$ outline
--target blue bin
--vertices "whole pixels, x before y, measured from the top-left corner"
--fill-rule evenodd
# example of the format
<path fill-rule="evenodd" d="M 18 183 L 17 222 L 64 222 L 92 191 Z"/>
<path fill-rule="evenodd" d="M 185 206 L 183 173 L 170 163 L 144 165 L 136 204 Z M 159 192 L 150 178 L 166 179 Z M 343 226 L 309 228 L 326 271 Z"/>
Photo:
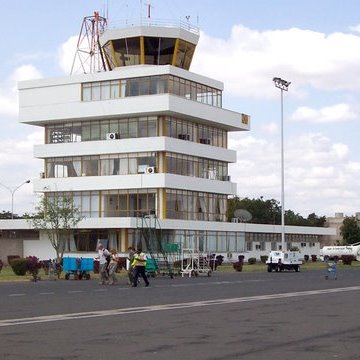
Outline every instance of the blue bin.
<path fill-rule="evenodd" d="M 82 258 L 81 261 L 81 266 L 80 270 L 83 271 L 93 271 L 94 269 L 94 259 L 92 258 Z"/>
<path fill-rule="evenodd" d="M 79 263 L 77 262 L 77 258 L 73 257 L 67 257 L 63 258 L 63 270 L 66 271 L 75 271 L 79 270 Z"/>

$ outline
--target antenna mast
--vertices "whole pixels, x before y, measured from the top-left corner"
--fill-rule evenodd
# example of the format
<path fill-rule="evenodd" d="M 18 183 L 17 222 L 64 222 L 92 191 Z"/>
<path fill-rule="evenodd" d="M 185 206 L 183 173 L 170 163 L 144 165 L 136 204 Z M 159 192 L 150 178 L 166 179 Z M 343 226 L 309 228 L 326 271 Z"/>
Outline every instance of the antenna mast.
<path fill-rule="evenodd" d="M 109 70 L 106 64 L 102 48 L 100 44 L 99 39 L 107 27 L 107 19 L 99 15 L 99 14 L 96 10 L 93 16 L 84 17 L 77 44 L 77 47 L 70 74 L 77 73 L 81 68 L 83 73 L 90 73 Z M 76 65 L 78 68 L 74 69 Z"/>

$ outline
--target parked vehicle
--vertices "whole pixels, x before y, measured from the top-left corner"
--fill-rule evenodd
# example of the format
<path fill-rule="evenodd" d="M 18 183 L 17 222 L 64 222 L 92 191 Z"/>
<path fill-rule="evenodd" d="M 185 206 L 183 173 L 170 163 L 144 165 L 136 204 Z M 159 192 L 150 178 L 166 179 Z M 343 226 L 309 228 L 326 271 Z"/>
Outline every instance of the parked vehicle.
<path fill-rule="evenodd" d="M 300 266 L 302 263 L 301 255 L 299 251 L 285 251 L 287 252 L 279 251 L 271 251 L 268 258 L 266 262 L 267 266 L 267 271 L 270 272 L 274 271 L 279 272 L 285 270 L 293 270 L 297 272 L 300 270 Z"/>

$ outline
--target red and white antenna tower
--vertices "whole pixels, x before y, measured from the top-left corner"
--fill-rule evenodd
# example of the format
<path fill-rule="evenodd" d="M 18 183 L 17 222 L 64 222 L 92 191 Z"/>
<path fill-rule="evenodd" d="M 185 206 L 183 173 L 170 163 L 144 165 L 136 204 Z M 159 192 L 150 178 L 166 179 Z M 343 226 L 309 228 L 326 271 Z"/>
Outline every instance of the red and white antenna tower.
<path fill-rule="evenodd" d="M 99 13 L 95 11 L 93 16 L 84 17 L 77 44 L 77 47 L 71 70 L 71 74 L 78 73 L 81 69 L 83 73 L 90 73 L 108 70 L 102 48 L 99 41 L 100 37 L 107 27 L 107 19 L 99 15 Z"/>

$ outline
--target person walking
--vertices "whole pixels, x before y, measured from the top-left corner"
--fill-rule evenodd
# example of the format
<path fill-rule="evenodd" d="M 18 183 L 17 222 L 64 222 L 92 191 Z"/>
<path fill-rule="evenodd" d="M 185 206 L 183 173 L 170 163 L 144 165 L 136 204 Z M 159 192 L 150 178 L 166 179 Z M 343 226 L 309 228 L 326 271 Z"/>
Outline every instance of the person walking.
<path fill-rule="evenodd" d="M 126 263 L 126 268 L 128 275 L 128 284 L 132 286 L 134 281 L 134 269 L 132 265 L 133 261 L 134 261 L 135 249 L 134 247 L 130 246 L 128 249 L 128 255 Z"/>
<path fill-rule="evenodd" d="M 116 272 L 118 265 L 118 257 L 117 250 L 113 248 L 110 251 L 111 255 L 110 256 L 110 261 L 108 266 L 109 280 L 109 285 L 114 285 L 117 281 Z"/>
<path fill-rule="evenodd" d="M 98 246 L 98 254 L 96 258 L 97 259 L 99 260 L 99 266 L 100 280 L 99 284 L 104 285 L 106 284 L 108 280 L 107 263 L 107 258 L 110 254 L 110 252 L 100 243 Z"/>
<path fill-rule="evenodd" d="M 147 277 L 145 272 L 146 266 L 146 255 L 143 253 L 141 248 L 138 248 L 134 256 L 134 261 L 133 259 L 132 265 L 134 268 L 134 274 L 133 287 L 137 287 L 139 275 L 142 277 L 146 285 L 145 284 L 146 287 L 150 285 Z"/>

